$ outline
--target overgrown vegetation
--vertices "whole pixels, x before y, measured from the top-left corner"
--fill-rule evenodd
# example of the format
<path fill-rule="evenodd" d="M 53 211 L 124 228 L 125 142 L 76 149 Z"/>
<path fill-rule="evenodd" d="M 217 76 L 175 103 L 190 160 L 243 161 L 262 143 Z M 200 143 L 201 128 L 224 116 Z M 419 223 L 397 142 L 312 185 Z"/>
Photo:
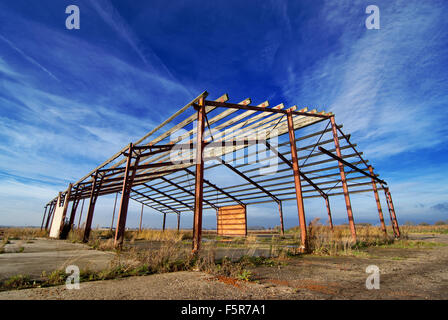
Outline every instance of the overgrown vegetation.
<path fill-rule="evenodd" d="M 14 240 L 33 240 L 40 237 L 46 237 L 48 234 L 48 232 L 44 230 L 40 230 L 40 228 L 1 228 L 0 231 L 0 239 L 1 237 L 3 244 L 5 241 Z"/>
<path fill-rule="evenodd" d="M 258 236 L 251 234 L 244 238 L 223 237 L 209 234 L 205 235 L 200 255 L 191 255 L 191 231 L 159 230 L 126 231 L 125 235 L 126 243 L 120 250 L 116 250 L 113 245 L 114 232 L 110 230 L 92 230 L 88 245 L 95 249 L 115 251 L 115 257 L 108 268 L 98 271 L 80 270 L 80 282 L 113 279 L 178 271 L 200 271 L 239 281 L 255 281 L 256 278 L 252 270 L 256 266 L 279 267 L 286 265 L 291 258 L 297 256 L 300 242 L 300 228 L 293 228 L 286 231 L 284 237 L 277 234 Z M 448 225 L 441 224 L 429 226 L 401 226 L 402 238 L 394 241 L 392 228 L 387 228 L 388 236 L 384 236 L 380 228 L 366 224 L 357 226 L 357 243 L 353 243 L 348 225 L 336 226 L 332 230 L 315 219 L 308 226 L 310 255 L 347 255 L 360 256 L 365 248 L 373 246 L 403 248 L 429 248 L 441 245 L 439 243 L 407 240 L 408 233 L 448 233 Z M 0 283 L 0 290 L 4 290 L 61 285 L 65 283 L 68 275 L 62 270 L 57 270 L 48 274 L 44 272 L 39 279 L 35 280 L 23 275 L 14 276 Z M 33 239 L 46 235 L 46 233 L 34 228 L 20 229 L 12 228 L 3 230 L 0 254 L 11 240 L 21 239 L 29 243 Z M 226 257 L 216 260 L 216 251 L 224 249 L 245 248 L 247 254 L 237 259 Z M 67 241 L 82 242 L 83 229 L 75 229 L 69 233 Z M 262 248 L 267 256 L 255 257 L 255 251 Z M 20 247 L 19 252 L 23 251 L 24 247 Z"/>

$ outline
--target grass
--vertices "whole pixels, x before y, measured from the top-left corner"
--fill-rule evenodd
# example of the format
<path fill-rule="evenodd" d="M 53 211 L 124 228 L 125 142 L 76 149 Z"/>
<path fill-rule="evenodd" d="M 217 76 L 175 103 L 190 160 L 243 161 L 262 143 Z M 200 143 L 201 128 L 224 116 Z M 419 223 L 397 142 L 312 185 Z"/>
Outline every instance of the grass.
<path fill-rule="evenodd" d="M 414 226 L 406 225 L 400 226 L 400 230 L 408 234 L 410 233 L 425 234 L 448 234 L 448 224 L 444 225 L 422 225 Z"/>
<path fill-rule="evenodd" d="M 245 238 L 234 238 L 205 234 L 201 254 L 197 256 L 191 254 L 191 231 L 159 230 L 126 231 L 125 235 L 126 243 L 120 250 L 116 250 L 113 245 L 114 232 L 107 230 L 92 230 L 88 245 L 95 249 L 115 252 L 115 257 L 108 268 L 98 271 L 80 270 L 80 282 L 114 279 L 132 276 L 138 276 L 179 271 L 202 271 L 221 277 L 238 281 L 256 281 L 252 269 L 259 266 L 276 267 L 286 265 L 289 259 L 299 256 L 300 228 L 293 228 L 286 231 L 284 237 L 277 234 L 261 237 L 250 234 Z M 380 228 L 368 225 L 357 225 L 357 242 L 353 243 L 348 226 L 335 226 L 333 231 L 315 219 L 308 225 L 310 256 L 336 256 L 341 255 L 364 256 L 366 253 L 365 249 L 370 247 L 393 248 L 431 248 L 443 245 L 442 243 L 407 240 L 408 233 L 446 233 L 448 226 L 401 226 L 402 238 L 398 240 L 392 239 L 392 230 L 388 230 L 389 237 L 385 237 Z M 0 283 L 0 290 L 6 290 L 59 285 L 65 284 L 67 276 L 63 270 L 57 270 L 48 274 L 43 273 L 39 279 L 31 281 L 30 277 L 22 275 L 12 277 Z M 28 228 L 22 231 L 12 228 L 3 230 L 0 254 L 11 240 L 22 239 L 29 243 L 33 239 L 44 234 L 38 229 Z M 215 258 L 217 249 L 226 248 L 248 248 L 248 253 L 235 260 L 225 257 L 219 260 Z M 70 232 L 67 241 L 81 242 L 84 230 L 76 229 Z M 251 252 L 258 248 L 268 249 L 267 257 L 256 257 Z M 23 252 L 23 247 L 19 247 L 19 252 Z"/>
<path fill-rule="evenodd" d="M 411 240 L 401 240 L 401 239 L 389 244 L 381 245 L 381 247 L 386 248 L 395 248 L 410 249 L 431 248 L 437 247 L 446 246 L 446 244 L 438 242 L 430 242 Z"/>
<path fill-rule="evenodd" d="M 33 240 L 39 237 L 44 237 L 48 236 L 48 232 L 44 230 L 40 230 L 40 228 L 1 228 L 0 231 L 0 236 L 3 242 L 5 239 L 10 240 Z"/>

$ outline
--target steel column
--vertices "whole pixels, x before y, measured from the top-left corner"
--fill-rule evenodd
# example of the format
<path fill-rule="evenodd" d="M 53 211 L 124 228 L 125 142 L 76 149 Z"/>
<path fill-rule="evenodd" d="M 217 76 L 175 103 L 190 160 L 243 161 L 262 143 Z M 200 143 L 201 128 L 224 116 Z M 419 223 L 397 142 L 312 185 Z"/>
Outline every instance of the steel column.
<path fill-rule="evenodd" d="M 50 208 L 48 213 L 47 220 L 45 226 L 45 230 L 48 230 L 49 227 L 51 227 L 50 222 L 50 220 L 54 212 L 55 208 L 55 201 L 52 201 L 50 205 Z"/>
<path fill-rule="evenodd" d="M 378 194 L 376 182 L 373 178 L 372 180 L 372 185 L 376 202 L 382 230 L 385 236 L 387 236 L 387 232 L 383 214 L 379 196 Z M 370 174 L 373 176 L 374 174 L 372 166 L 368 166 Z"/>
<path fill-rule="evenodd" d="M 139 155 L 136 159 L 133 168 L 131 168 L 132 157 L 134 151 L 132 142 L 130 144 L 128 150 L 127 160 L 125 172 L 123 179 L 122 194 L 119 213 L 118 216 L 117 227 L 115 235 L 114 246 L 121 246 L 124 240 L 125 230 L 129 199 L 134 178 L 136 173 L 139 160 Z"/>
<path fill-rule="evenodd" d="M 395 236 L 398 237 L 400 237 L 400 232 L 398 222 L 397 220 L 395 211 L 391 195 L 391 194 L 388 187 L 384 188 L 384 189 L 389 210 L 391 218 L 393 228 Z"/>
<path fill-rule="evenodd" d="M 180 229 L 180 213 L 177 213 L 177 230 L 179 233 Z"/>
<path fill-rule="evenodd" d="M 344 167 L 343 163 L 339 160 L 338 163 L 342 184 L 348 217 L 350 229 L 352 235 L 352 239 L 355 243 L 357 241 L 356 234 L 356 230 L 352 210 L 351 203 L 349 195 Z M 342 158 L 337 130 L 337 126 L 336 125 L 334 116 L 331 116 L 330 118 L 335 146 L 337 155 L 340 158 Z"/>
<path fill-rule="evenodd" d="M 326 197 L 324 197 L 326 205 L 329 221 L 329 225 L 331 230 L 333 231 L 334 230 L 333 225 L 331 211 L 330 205 L 329 198 L 327 195 Z"/>
<path fill-rule="evenodd" d="M 47 212 L 48 206 L 47 204 L 45 207 L 45 208 L 43 217 L 40 230 L 44 229 L 43 228 L 43 227 L 45 220 Z"/>
<path fill-rule="evenodd" d="M 93 216 L 96 202 L 98 196 L 99 188 L 97 188 L 98 171 L 96 171 L 93 177 L 89 206 L 85 223 L 84 233 L 83 238 L 83 242 L 88 242 L 91 230 L 91 225 L 93 220 Z M 101 186 L 101 182 L 100 180 L 99 187 Z"/>
<path fill-rule="evenodd" d="M 142 202 L 141 214 L 140 218 L 139 231 L 140 233 L 142 230 L 142 221 L 143 213 L 144 205 Z"/>
<path fill-rule="evenodd" d="M 73 185 L 70 183 L 66 193 L 64 196 L 63 214 L 62 215 L 61 224 L 59 228 L 59 239 L 61 239 L 62 232 L 64 227 L 65 223 L 66 214 L 70 200 L 71 190 Z"/>
<path fill-rule="evenodd" d="M 288 109 L 287 115 L 287 119 L 289 136 L 291 151 L 292 163 L 293 167 L 295 188 L 299 219 L 299 221 L 301 232 L 301 250 L 305 252 L 308 250 L 308 244 L 306 223 L 303 200 L 302 193 L 301 181 L 300 177 L 296 146 L 295 137 L 294 124 L 293 120 L 292 111 Z"/>
<path fill-rule="evenodd" d="M 76 187 L 74 199 L 73 200 L 72 207 L 70 215 L 69 222 L 70 227 L 69 228 L 69 233 L 74 223 L 76 213 L 78 205 L 79 205 L 80 198 L 79 185 Z"/>
<path fill-rule="evenodd" d="M 115 214 L 116 207 L 118 194 L 117 192 L 116 195 L 114 203 L 113 214 L 111 224 L 110 230 L 112 231 L 113 230 L 113 226 Z"/>
<path fill-rule="evenodd" d="M 166 223 L 166 213 L 163 213 L 163 220 L 162 231 L 165 231 Z"/>
<path fill-rule="evenodd" d="M 280 219 L 281 235 L 284 235 L 284 223 L 283 219 L 282 202 L 280 201 L 279 200 L 278 205 Z M 247 225 L 247 222 L 246 223 Z"/>
<path fill-rule="evenodd" d="M 198 102 L 197 113 L 197 117 L 198 121 L 197 126 L 197 130 L 196 157 L 195 187 L 195 189 L 194 221 L 193 222 L 193 234 L 192 249 L 193 253 L 197 253 L 200 248 L 201 239 L 202 235 L 202 222 L 203 200 L 203 190 L 204 168 L 203 157 L 204 141 L 203 137 L 205 125 L 205 111 L 204 98 L 200 98 Z"/>
<path fill-rule="evenodd" d="M 84 203 L 85 199 L 83 199 L 81 209 L 79 218 L 78 223 L 78 228 L 77 226 L 78 230 L 80 228 L 80 224 L 83 212 Z"/>

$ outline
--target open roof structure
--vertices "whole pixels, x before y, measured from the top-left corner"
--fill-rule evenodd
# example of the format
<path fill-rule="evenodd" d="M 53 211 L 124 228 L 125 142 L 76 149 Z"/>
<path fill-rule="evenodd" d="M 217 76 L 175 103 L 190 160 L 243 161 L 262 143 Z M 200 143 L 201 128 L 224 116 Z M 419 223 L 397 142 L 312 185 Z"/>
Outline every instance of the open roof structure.
<path fill-rule="evenodd" d="M 399 236 L 399 229 L 390 192 L 385 181 L 379 178 L 368 161 L 336 122 L 333 113 L 295 106 L 287 107 L 282 104 L 270 106 L 268 101 L 253 104 L 250 98 L 231 104 L 226 93 L 215 100 L 207 100 L 208 93 L 204 92 L 140 139 L 126 146 L 100 165 L 75 182 L 46 204 L 42 225 L 46 229 L 55 227 L 57 237 L 62 233 L 67 218 L 69 229 L 73 224 L 80 199 L 88 199 L 89 203 L 84 232 L 84 240 L 88 241 L 96 201 L 99 196 L 110 194 L 121 194 L 115 240 L 117 246 L 123 242 L 129 198 L 164 214 L 174 213 L 179 216 L 185 212 L 193 212 L 193 251 L 199 250 L 202 228 L 202 210 L 235 205 L 245 206 L 258 203 L 273 202 L 278 203 L 281 228 L 283 233 L 282 202 L 292 200 L 297 202 L 303 249 L 307 249 L 306 223 L 303 198 L 321 198 L 327 209 L 330 227 L 332 223 L 329 197 L 339 195 L 344 195 L 352 237 L 356 242 L 356 231 L 349 194 L 364 192 L 374 192 L 380 220 L 384 233 L 386 229 L 377 189 L 384 190 L 395 235 Z M 70 201 L 72 205 L 69 215 L 67 211 Z"/>

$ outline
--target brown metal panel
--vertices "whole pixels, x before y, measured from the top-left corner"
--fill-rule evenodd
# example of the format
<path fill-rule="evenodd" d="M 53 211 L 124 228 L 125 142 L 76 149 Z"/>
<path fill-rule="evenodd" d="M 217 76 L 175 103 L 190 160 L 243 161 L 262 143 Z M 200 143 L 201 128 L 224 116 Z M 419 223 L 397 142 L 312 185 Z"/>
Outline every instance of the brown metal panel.
<path fill-rule="evenodd" d="M 356 230 L 354 221 L 353 216 L 351 203 L 344 169 L 344 164 L 339 160 L 338 163 L 342 184 L 346 206 L 349 223 L 353 241 L 356 242 Z M 331 121 L 332 129 L 337 156 L 342 159 L 342 154 L 341 154 L 339 141 L 338 137 L 336 123 L 333 115 L 330 119 Z"/>
<path fill-rule="evenodd" d="M 291 112 L 287 112 L 287 117 L 289 136 L 291 152 L 292 161 L 294 176 L 295 188 L 297 205 L 298 209 L 299 221 L 301 232 L 301 251 L 308 251 L 308 244 L 306 224 L 301 184 L 298 161 L 297 156 L 297 152 L 295 138 L 294 126 L 292 114 Z"/>
<path fill-rule="evenodd" d="M 247 213 L 245 205 L 241 206 L 235 205 L 230 206 L 220 207 L 217 214 L 217 231 L 218 235 L 230 236 L 235 235 L 247 235 Z"/>

